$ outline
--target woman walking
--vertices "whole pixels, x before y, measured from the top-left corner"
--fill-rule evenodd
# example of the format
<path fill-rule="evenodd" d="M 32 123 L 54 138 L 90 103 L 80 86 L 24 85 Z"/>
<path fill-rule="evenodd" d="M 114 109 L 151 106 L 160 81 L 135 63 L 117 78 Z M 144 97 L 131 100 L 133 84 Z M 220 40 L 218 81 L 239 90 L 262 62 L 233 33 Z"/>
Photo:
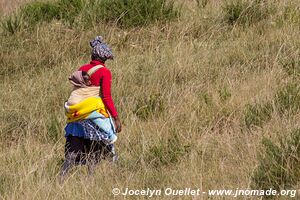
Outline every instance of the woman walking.
<path fill-rule="evenodd" d="M 89 169 L 89 173 L 92 173 L 97 163 L 103 158 L 111 158 L 114 162 L 117 158 L 115 151 L 113 141 L 107 142 L 105 132 L 101 125 L 98 126 L 91 117 L 87 117 L 86 113 L 81 116 L 79 112 L 68 114 L 68 122 L 65 128 L 66 145 L 65 146 L 65 159 L 61 171 L 61 180 L 72 167 L 78 164 L 87 164 Z M 121 123 L 111 95 L 111 86 L 112 78 L 110 70 L 105 65 L 106 60 L 114 58 L 110 47 L 102 41 L 102 37 L 98 36 L 90 42 L 90 46 L 92 47 L 91 60 L 89 64 L 84 65 L 79 68 L 79 72 L 75 72 L 72 77 L 69 78 L 71 83 L 77 88 L 83 87 L 84 88 L 90 87 L 94 90 L 101 99 L 95 99 L 86 103 L 79 102 L 85 107 L 81 110 L 87 110 L 91 103 L 95 100 L 97 106 L 103 102 L 105 109 L 105 113 L 107 112 L 109 117 L 113 123 L 111 127 L 117 133 L 121 131 Z M 78 90 L 70 95 L 69 102 L 74 101 L 74 99 L 78 98 Z M 89 89 L 89 92 L 82 92 L 83 96 L 91 93 Z M 100 112 L 96 116 L 102 116 L 106 120 L 103 116 L 105 114 Z M 69 108 L 66 103 L 65 107 L 69 112 L 71 105 Z M 89 80 L 85 80 L 87 76 Z M 92 113 L 95 117 L 95 112 Z"/>

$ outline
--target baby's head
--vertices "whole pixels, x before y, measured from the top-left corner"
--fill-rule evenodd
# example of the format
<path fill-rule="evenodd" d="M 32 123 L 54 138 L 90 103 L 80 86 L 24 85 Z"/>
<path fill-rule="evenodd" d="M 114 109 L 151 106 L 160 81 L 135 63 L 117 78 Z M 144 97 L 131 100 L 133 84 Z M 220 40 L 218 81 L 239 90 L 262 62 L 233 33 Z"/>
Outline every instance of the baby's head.
<path fill-rule="evenodd" d="M 91 82 L 90 77 L 88 73 L 84 71 L 82 71 L 82 75 L 85 85 L 90 86 L 91 84 Z"/>
<path fill-rule="evenodd" d="M 88 73 L 83 71 L 75 71 L 69 78 L 69 80 L 74 86 L 78 88 L 78 87 L 81 88 L 88 87 L 92 85 L 91 82 L 90 77 Z"/>

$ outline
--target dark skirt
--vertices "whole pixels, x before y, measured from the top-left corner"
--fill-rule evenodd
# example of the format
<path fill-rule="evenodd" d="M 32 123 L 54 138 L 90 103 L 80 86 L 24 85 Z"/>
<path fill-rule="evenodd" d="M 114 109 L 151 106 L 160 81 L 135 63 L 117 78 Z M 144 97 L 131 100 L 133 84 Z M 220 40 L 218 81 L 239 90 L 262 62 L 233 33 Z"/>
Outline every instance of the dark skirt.
<path fill-rule="evenodd" d="M 115 150 L 113 145 L 107 145 L 100 141 L 94 141 L 87 139 L 85 139 L 82 137 L 73 136 L 69 135 L 66 139 L 65 150 L 65 154 L 66 158 L 69 153 L 77 154 L 76 155 L 76 164 L 86 164 L 87 160 L 92 160 L 97 163 L 102 159 L 108 159 L 112 161 L 115 161 L 116 157 Z"/>
<path fill-rule="evenodd" d="M 76 153 L 76 164 L 85 164 L 87 160 L 91 158 L 98 163 L 102 159 L 108 159 L 112 161 L 116 161 L 117 157 L 113 143 L 108 145 L 102 141 L 102 136 L 104 133 L 90 120 L 83 120 L 83 121 L 68 123 L 65 129 L 66 133 L 65 135 L 66 139 L 65 152 L 65 156 L 70 153 Z"/>

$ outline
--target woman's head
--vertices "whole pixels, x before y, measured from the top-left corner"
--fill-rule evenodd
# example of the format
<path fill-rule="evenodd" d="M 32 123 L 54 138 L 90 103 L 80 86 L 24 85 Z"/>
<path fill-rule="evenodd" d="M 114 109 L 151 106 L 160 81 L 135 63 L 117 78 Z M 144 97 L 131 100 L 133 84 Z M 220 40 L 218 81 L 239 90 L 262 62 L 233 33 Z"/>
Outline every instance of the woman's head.
<path fill-rule="evenodd" d="M 109 59 L 113 59 L 113 54 L 111 49 L 107 44 L 103 42 L 103 38 L 101 36 L 97 36 L 95 39 L 90 42 L 90 46 L 92 47 L 92 51 L 91 56 L 92 60 L 98 60 L 104 62 Z"/>

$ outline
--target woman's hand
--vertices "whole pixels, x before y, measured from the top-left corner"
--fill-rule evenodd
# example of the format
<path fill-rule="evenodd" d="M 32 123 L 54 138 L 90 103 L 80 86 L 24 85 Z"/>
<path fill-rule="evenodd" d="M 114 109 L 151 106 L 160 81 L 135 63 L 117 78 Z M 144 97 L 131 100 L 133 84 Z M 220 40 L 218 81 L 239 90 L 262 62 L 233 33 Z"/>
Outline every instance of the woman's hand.
<path fill-rule="evenodd" d="M 122 128 L 122 125 L 120 120 L 118 116 L 117 116 L 112 119 L 114 119 L 114 123 L 115 127 L 117 133 L 121 132 Z"/>

